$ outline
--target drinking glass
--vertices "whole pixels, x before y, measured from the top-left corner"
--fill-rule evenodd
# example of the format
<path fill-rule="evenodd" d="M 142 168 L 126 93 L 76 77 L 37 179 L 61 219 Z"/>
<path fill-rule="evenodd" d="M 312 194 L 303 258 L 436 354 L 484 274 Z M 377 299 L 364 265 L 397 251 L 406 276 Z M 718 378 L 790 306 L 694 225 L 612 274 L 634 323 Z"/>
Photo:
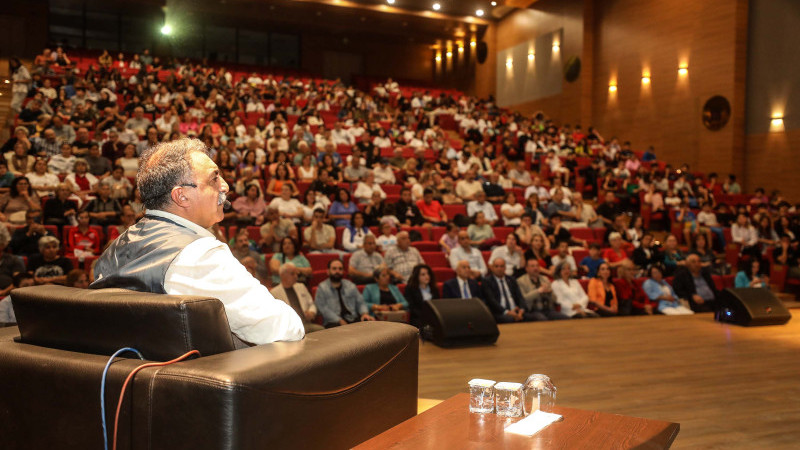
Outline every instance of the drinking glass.
<path fill-rule="evenodd" d="M 534 374 L 528 377 L 524 386 L 524 415 L 528 415 L 537 410 L 541 410 L 545 412 L 552 412 L 552 408 L 555 404 L 556 396 L 556 388 L 553 384 L 548 376 L 541 374 Z"/>
<path fill-rule="evenodd" d="M 522 403 L 523 397 L 523 385 L 520 383 L 502 382 L 495 385 L 496 413 L 501 416 L 512 417 L 517 417 L 522 415 L 523 409 Z"/>
<path fill-rule="evenodd" d="M 494 410 L 495 397 L 494 399 L 494 389 L 495 381 L 483 379 L 474 379 L 469 381 L 470 395 L 469 411 L 475 413 L 492 413 Z"/>

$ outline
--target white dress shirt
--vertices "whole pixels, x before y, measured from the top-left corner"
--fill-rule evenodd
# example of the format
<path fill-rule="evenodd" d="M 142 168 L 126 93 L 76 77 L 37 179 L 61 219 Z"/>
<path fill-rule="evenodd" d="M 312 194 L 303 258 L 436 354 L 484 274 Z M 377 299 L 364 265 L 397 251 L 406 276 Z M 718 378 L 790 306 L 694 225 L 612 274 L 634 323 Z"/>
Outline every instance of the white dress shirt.
<path fill-rule="evenodd" d="M 460 244 L 450 251 L 449 261 L 452 269 L 455 270 L 460 261 L 465 260 L 469 262 L 471 269 L 480 271 L 481 276 L 485 276 L 488 272 L 488 269 L 480 251 L 475 248 L 470 248 L 470 252 L 465 251 Z"/>
<path fill-rule="evenodd" d="M 557 301 L 561 307 L 561 312 L 567 316 L 572 317 L 576 315 L 577 311 L 573 309 L 574 305 L 579 304 L 585 310 L 588 306 L 588 296 L 576 279 L 570 279 L 568 284 L 561 279 L 557 279 L 550 284 Z"/>
<path fill-rule="evenodd" d="M 265 287 L 248 272 L 245 268 L 232 254 L 228 246 L 216 239 L 210 232 L 196 224 L 176 215 L 161 210 L 148 210 L 148 214 L 166 218 L 197 232 L 204 237 L 196 240 L 184 248 L 173 261 L 166 272 L 164 286 L 167 293 L 171 295 L 193 295 L 218 298 L 224 305 L 231 332 L 244 341 L 254 344 L 262 344 L 278 341 L 291 341 L 303 339 L 304 328 L 301 320 L 292 308 L 285 303 L 275 299 Z"/>

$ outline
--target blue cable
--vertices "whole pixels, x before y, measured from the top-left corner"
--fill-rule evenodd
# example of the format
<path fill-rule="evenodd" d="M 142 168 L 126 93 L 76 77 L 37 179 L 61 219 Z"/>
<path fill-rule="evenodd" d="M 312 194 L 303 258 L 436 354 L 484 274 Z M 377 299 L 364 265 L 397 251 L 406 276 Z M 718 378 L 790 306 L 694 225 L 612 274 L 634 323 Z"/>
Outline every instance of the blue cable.
<path fill-rule="evenodd" d="M 143 356 L 137 349 L 126 347 L 118 350 L 110 357 L 103 371 L 101 385 L 100 394 L 101 412 L 104 446 L 105 450 L 108 450 L 107 428 L 106 424 L 105 403 L 105 396 L 104 396 L 107 373 L 110 366 L 115 358 L 122 353 L 127 352 L 134 352 L 140 359 L 144 360 Z"/>

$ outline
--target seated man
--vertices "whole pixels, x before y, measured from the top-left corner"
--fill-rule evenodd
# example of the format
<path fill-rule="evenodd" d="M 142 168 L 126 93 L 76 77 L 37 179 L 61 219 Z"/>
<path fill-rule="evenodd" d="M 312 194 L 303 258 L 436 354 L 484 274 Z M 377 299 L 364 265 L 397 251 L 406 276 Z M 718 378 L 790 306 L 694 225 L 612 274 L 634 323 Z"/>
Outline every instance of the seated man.
<path fill-rule="evenodd" d="M 539 315 L 526 312 L 522 307 L 524 300 L 521 291 L 514 278 L 510 277 L 505 274 L 505 261 L 501 258 L 496 258 L 491 264 L 491 274 L 485 277 L 482 282 L 483 296 L 484 303 L 487 305 L 498 323 L 510 323 L 524 321 L 530 321 L 541 320 Z"/>
<path fill-rule="evenodd" d="M 118 224 L 121 213 L 121 206 L 119 202 L 111 197 L 111 185 L 100 183 L 97 188 L 98 196 L 90 201 L 84 210 L 88 212 L 93 225 L 97 225 L 105 227 L 112 225 Z"/>
<path fill-rule="evenodd" d="M 719 302 L 717 300 L 719 296 L 710 273 L 703 269 L 699 256 L 696 254 L 691 254 L 686 259 L 686 267 L 678 271 L 675 275 L 672 285 L 675 292 L 679 298 L 688 300 L 691 308 L 695 312 L 704 312 L 715 311 L 718 307 Z"/>
<path fill-rule="evenodd" d="M 471 241 L 467 231 L 461 230 L 458 234 L 458 241 L 459 245 L 451 250 L 449 260 L 452 268 L 456 270 L 457 266 L 462 260 L 466 260 L 469 264 L 470 268 L 470 273 L 469 278 L 475 279 L 484 276 L 488 273 L 488 269 L 481 253 L 478 249 L 471 246 Z"/>
<path fill-rule="evenodd" d="M 568 319 L 569 317 L 555 309 L 556 303 L 549 278 L 541 275 L 539 263 L 537 259 L 529 259 L 526 264 L 526 273 L 517 278 L 517 283 L 520 289 L 527 310 L 538 317 L 538 320 L 557 320 Z"/>
<path fill-rule="evenodd" d="M 418 250 L 410 245 L 409 233 L 406 231 L 401 231 L 397 236 L 397 244 L 386 252 L 384 257 L 385 263 L 389 269 L 393 278 L 406 284 L 413 270 L 416 265 L 425 263 Z"/>
<path fill-rule="evenodd" d="M 318 324 L 314 323 L 317 313 L 317 309 L 311 296 L 305 284 L 298 283 L 298 271 L 296 266 L 290 262 L 286 262 L 280 269 L 280 283 L 269 291 L 277 299 L 283 301 L 293 308 L 301 319 L 306 333 L 320 330 L 325 328 Z"/>
<path fill-rule="evenodd" d="M 480 191 L 475 195 L 475 200 L 468 202 L 466 207 L 467 211 L 467 215 L 471 218 L 475 216 L 479 212 L 483 212 L 487 222 L 490 226 L 494 226 L 498 220 L 498 217 L 493 205 L 486 200 L 486 194 L 484 191 Z"/>
<path fill-rule="evenodd" d="M 328 266 L 329 278 L 323 281 L 318 285 L 315 299 L 315 303 L 323 318 L 325 328 L 329 328 L 361 321 L 371 321 L 375 319 L 371 316 L 361 294 L 354 283 L 343 278 L 344 268 L 343 262 L 337 259 L 329 261 Z"/>
<path fill-rule="evenodd" d="M 303 231 L 303 240 L 308 246 L 310 253 L 331 253 L 342 254 L 343 252 L 334 248 L 336 233 L 334 227 L 324 222 L 326 213 L 323 209 L 318 208 L 313 211 L 311 226 L 306 227 Z"/>
<path fill-rule="evenodd" d="M 439 201 L 435 200 L 433 196 L 433 190 L 427 187 L 423 192 L 423 198 L 417 201 L 416 205 L 424 220 L 435 225 L 446 225 L 448 220 L 447 215 Z"/>
<path fill-rule="evenodd" d="M 137 182 L 147 214 L 110 245 L 96 263 L 95 272 L 96 280 L 90 288 L 120 287 L 139 291 L 177 295 L 194 295 L 217 298 L 223 303 L 237 346 L 243 347 L 245 343 L 260 344 L 283 340 L 298 340 L 305 336 L 302 321 L 291 307 L 278 300 L 235 259 L 228 246 L 218 240 L 207 229 L 223 219 L 223 206 L 229 189 L 215 163 L 209 157 L 207 148 L 200 140 L 180 139 L 149 148 L 142 155 Z"/>
<path fill-rule="evenodd" d="M 455 271 L 457 276 L 443 283 L 442 292 L 443 298 L 461 298 L 465 299 L 472 298 L 479 298 L 482 294 L 477 280 L 471 277 L 471 270 L 469 261 L 461 260 L 456 265 Z"/>
<path fill-rule="evenodd" d="M 364 237 L 363 248 L 360 249 L 353 253 L 349 261 L 348 270 L 348 276 L 355 284 L 364 285 L 374 282 L 373 272 L 381 266 L 385 266 L 384 258 L 376 251 L 377 247 L 375 235 L 369 234 Z"/>
<path fill-rule="evenodd" d="M 42 222 L 42 212 L 38 210 L 28 210 L 26 213 L 26 224 L 22 227 L 16 229 L 11 237 L 9 248 L 16 256 L 30 257 L 39 253 L 39 240 L 44 236 L 52 236 L 45 228 Z M 72 215 L 76 214 L 73 210 Z"/>
<path fill-rule="evenodd" d="M 297 230 L 296 226 L 292 220 L 288 218 L 281 217 L 277 208 L 272 206 L 267 206 L 265 214 L 265 222 L 260 228 L 260 233 L 262 238 L 260 242 L 260 246 L 264 246 L 267 252 L 280 252 L 280 242 L 286 237 L 290 237 L 297 240 Z M 324 217 L 324 210 L 322 214 Z"/>

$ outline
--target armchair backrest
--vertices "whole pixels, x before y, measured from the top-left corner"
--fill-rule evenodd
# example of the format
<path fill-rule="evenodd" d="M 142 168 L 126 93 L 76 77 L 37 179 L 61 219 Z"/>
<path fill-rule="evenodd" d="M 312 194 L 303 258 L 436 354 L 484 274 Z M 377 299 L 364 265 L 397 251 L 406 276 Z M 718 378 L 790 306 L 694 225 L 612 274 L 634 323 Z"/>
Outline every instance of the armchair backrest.
<path fill-rule="evenodd" d="M 195 348 L 204 356 L 235 350 L 223 304 L 218 299 L 207 297 L 163 295 L 119 289 L 81 289 L 50 285 L 15 289 L 11 295 L 20 333 L 20 342 L 39 346 L 86 353 L 110 355 L 123 346 L 137 348 L 147 360 L 162 361 L 172 359 Z"/>

